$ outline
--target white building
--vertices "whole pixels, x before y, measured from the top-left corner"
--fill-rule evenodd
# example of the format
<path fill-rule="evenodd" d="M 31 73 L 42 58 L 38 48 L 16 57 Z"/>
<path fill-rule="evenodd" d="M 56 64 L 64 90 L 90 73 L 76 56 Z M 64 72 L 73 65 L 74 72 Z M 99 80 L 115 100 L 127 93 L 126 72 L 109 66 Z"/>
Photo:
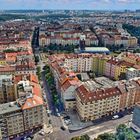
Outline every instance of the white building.
<path fill-rule="evenodd" d="M 126 72 L 126 76 L 128 80 L 136 77 L 140 77 L 140 70 L 138 69 L 132 68 L 128 68 Z"/>

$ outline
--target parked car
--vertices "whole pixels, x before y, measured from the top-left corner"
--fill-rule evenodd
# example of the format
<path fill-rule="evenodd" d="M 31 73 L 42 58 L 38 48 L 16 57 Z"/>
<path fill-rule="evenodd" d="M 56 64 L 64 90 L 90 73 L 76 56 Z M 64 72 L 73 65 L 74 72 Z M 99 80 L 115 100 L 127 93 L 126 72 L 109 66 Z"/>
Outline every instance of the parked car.
<path fill-rule="evenodd" d="M 70 118 L 70 116 L 66 116 L 65 115 L 64 120 L 69 120 Z"/>
<path fill-rule="evenodd" d="M 115 115 L 111 118 L 114 119 L 118 119 L 120 117 L 117 115 Z"/>
<path fill-rule="evenodd" d="M 46 110 L 48 114 L 51 114 L 52 113 L 51 110 L 47 109 Z"/>
<path fill-rule="evenodd" d="M 67 125 L 71 124 L 71 120 L 64 120 L 65 124 Z"/>
<path fill-rule="evenodd" d="M 63 126 L 59 127 L 64 131 L 67 129 Z"/>
<path fill-rule="evenodd" d="M 56 111 L 58 114 L 59 111 L 56 107 Z"/>
<path fill-rule="evenodd" d="M 38 133 L 43 136 L 45 135 L 45 132 L 42 130 Z"/>
<path fill-rule="evenodd" d="M 50 125 L 52 123 L 50 119 L 49 122 Z"/>
<path fill-rule="evenodd" d="M 60 117 L 61 116 L 60 113 L 57 113 L 57 116 Z"/>
<path fill-rule="evenodd" d="M 119 114 L 119 118 L 121 118 L 125 116 L 123 114 Z"/>

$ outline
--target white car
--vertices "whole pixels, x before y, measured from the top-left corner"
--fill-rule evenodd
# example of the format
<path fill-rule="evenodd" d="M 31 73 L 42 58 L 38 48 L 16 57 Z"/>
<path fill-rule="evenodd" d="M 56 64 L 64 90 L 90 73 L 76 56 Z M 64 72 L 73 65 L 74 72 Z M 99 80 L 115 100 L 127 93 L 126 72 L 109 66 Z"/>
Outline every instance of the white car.
<path fill-rule="evenodd" d="M 43 136 L 45 135 L 45 132 L 43 130 L 38 133 Z"/>
<path fill-rule="evenodd" d="M 51 114 L 51 110 L 47 110 L 49 109 L 46 110 L 48 114 Z"/>
<path fill-rule="evenodd" d="M 71 124 L 71 121 L 69 120 L 64 120 L 65 124 L 67 125 Z"/>
<path fill-rule="evenodd" d="M 59 112 L 57 108 L 56 109 L 57 114 Z"/>
<path fill-rule="evenodd" d="M 57 113 L 57 116 L 60 117 L 61 116 L 60 113 Z"/>
<path fill-rule="evenodd" d="M 118 119 L 119 117 L 120 116 L 116 115 L 111 118 L 113 119 Z"/>

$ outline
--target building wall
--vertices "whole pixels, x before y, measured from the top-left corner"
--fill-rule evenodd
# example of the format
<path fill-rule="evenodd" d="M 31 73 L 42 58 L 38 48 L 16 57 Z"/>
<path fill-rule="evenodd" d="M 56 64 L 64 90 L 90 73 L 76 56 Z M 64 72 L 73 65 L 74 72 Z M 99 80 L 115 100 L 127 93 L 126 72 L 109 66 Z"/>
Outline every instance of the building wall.
<path fill-rule="evenodd" d="M 98 75 L 104 75 L 105 71 L 105 66 L 107 59 L 106 58 L 94 57 L 93 58 L 93 72 Z"/>
<path fill-rule="evenodd" d="M 1 121 L 0 125 L 1 129 L 2 139 L 10 137 L 12 138 L 18 134 L 20 134 L 24 132 L 24 125 L 22 112 L 21 110 L 17 110 L 13 112 L 9 112 L 8 114 L 4 114 L 0 116 Z"/>
<path fill-rule="evenodd" d="M 127 80 L 137 77 L 139 77 L 140 75 L 140 70 L 135 69 L 135 70 L 132 71 L 132 70 L 127 69 L 126 72 L 126 76 Z"/>
<path fill-rule="evenodd" d="M 2 81 L 2 84 L 0 88 L 0 103 L 4 103 L 14 101 L 17 99 L 17 95 L 16 88 L 14 83 L 11 83 L 11 81 L 9 78 L 10 81 L 5 81 L 7 82 Z"/>
<path fill-rule="evenodd" d="M 24 122 L 25 131 L 27 131 L 40 126 L 43 124 L 43 106 L 35 106 L 35 107 L 25 110 L 23 110 Z"/>
<path fill-rule="evenodd" d="M 102 117 L 117 113 L 118 111 L 119 113 L 119 106 L 120 100 L 120 96 L 116 96 L 100 100 L 84 103 L 82 103 L 82 102 L 78 96 L 76 94 L 76 105 L 77 111 L 81 120 L 87 121 L 92 120 L 98 119 Z"/>
<path fill-rule="evenodd" d="M 98 67 L 99 63 L 99 58 L 97 57 L 93 57 L 93 72 L 96 74 L 98 74 L 98 70 L 99 66 Z"/>
<path fill-rule="evenodd" d="M 140 128 L 140 106 L 138 106 L 140 105 L 136 106 L 134 110 L 132 122 L 137 126 Z"/>
<path fill-rule="evenodd" d="M 7 65 L 6 60 L 0 60 L 0 65 L 6 65 L 6 63 Z"/>
<path fill-rule="evenodd" d="M 65 100 L 64 103 L 65 110 L 68 110 L 66 111 L 71 110 L 77 109 L 76 108 L 76 100 Z"/>
<path fill-rule="evenodd" d="M 84 57 L 77 57 L 79 58 L 75 58 L 65 59 L 66 66 L 72 70 L 75 71 L 83 72 L 88 71 L 92 71 L 93 69 L 93 58 L 92 57 L 88 57 L 82 58 Z"/>
<path fill-rule="evenodd" d="M 23 119 L 22 112 L 18 112 L 11 114 L 9 116 L 8 115 L 6 119 L 8 131 L 8 135 L 9 137 L 15 135 L 20 134 L 24 132 L 24 124 Z"/>
<path fill-rule="evenodd" d="M 105 64 L 105 68 L 104 75 L 108 77 L 111 77 L 111 71 L 112 65 L 110 63 L 106 62 Z"/>

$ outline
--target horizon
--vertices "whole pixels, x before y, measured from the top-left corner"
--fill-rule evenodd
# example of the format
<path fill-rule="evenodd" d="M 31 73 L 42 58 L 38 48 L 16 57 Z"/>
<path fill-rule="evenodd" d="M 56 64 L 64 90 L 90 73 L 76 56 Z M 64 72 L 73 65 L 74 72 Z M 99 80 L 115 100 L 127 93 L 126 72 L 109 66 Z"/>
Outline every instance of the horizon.
<path fill-rule="evenodd" d="M 109 11 L 118 10 L 116 11 L 125 10 L 130 10 L 134 11 L 135 10 L 140 9 L 140 0 L 0 0 L 1 4 L 0 6 L 0 10 L 48 10 L 46 9 L 51 10 L 111 10 Z"/>
<path fill-rule="evenodd" d="M 118 11 L 118 12 L 122 11 L 122 12 L 126 10 L 130 11 L 134 12 L 132 11 L 140 10 L 140 8 L 138 9 L 131 10 L 129 9 L 119 9 L 121 10 L 117 9 L 96 9 L 98 10 L 94 9 L 96 10 L 92 9 L 94 10 L 90 9 L 3 9 L 1 10 L 0 8 L 0 11 Z"/>

